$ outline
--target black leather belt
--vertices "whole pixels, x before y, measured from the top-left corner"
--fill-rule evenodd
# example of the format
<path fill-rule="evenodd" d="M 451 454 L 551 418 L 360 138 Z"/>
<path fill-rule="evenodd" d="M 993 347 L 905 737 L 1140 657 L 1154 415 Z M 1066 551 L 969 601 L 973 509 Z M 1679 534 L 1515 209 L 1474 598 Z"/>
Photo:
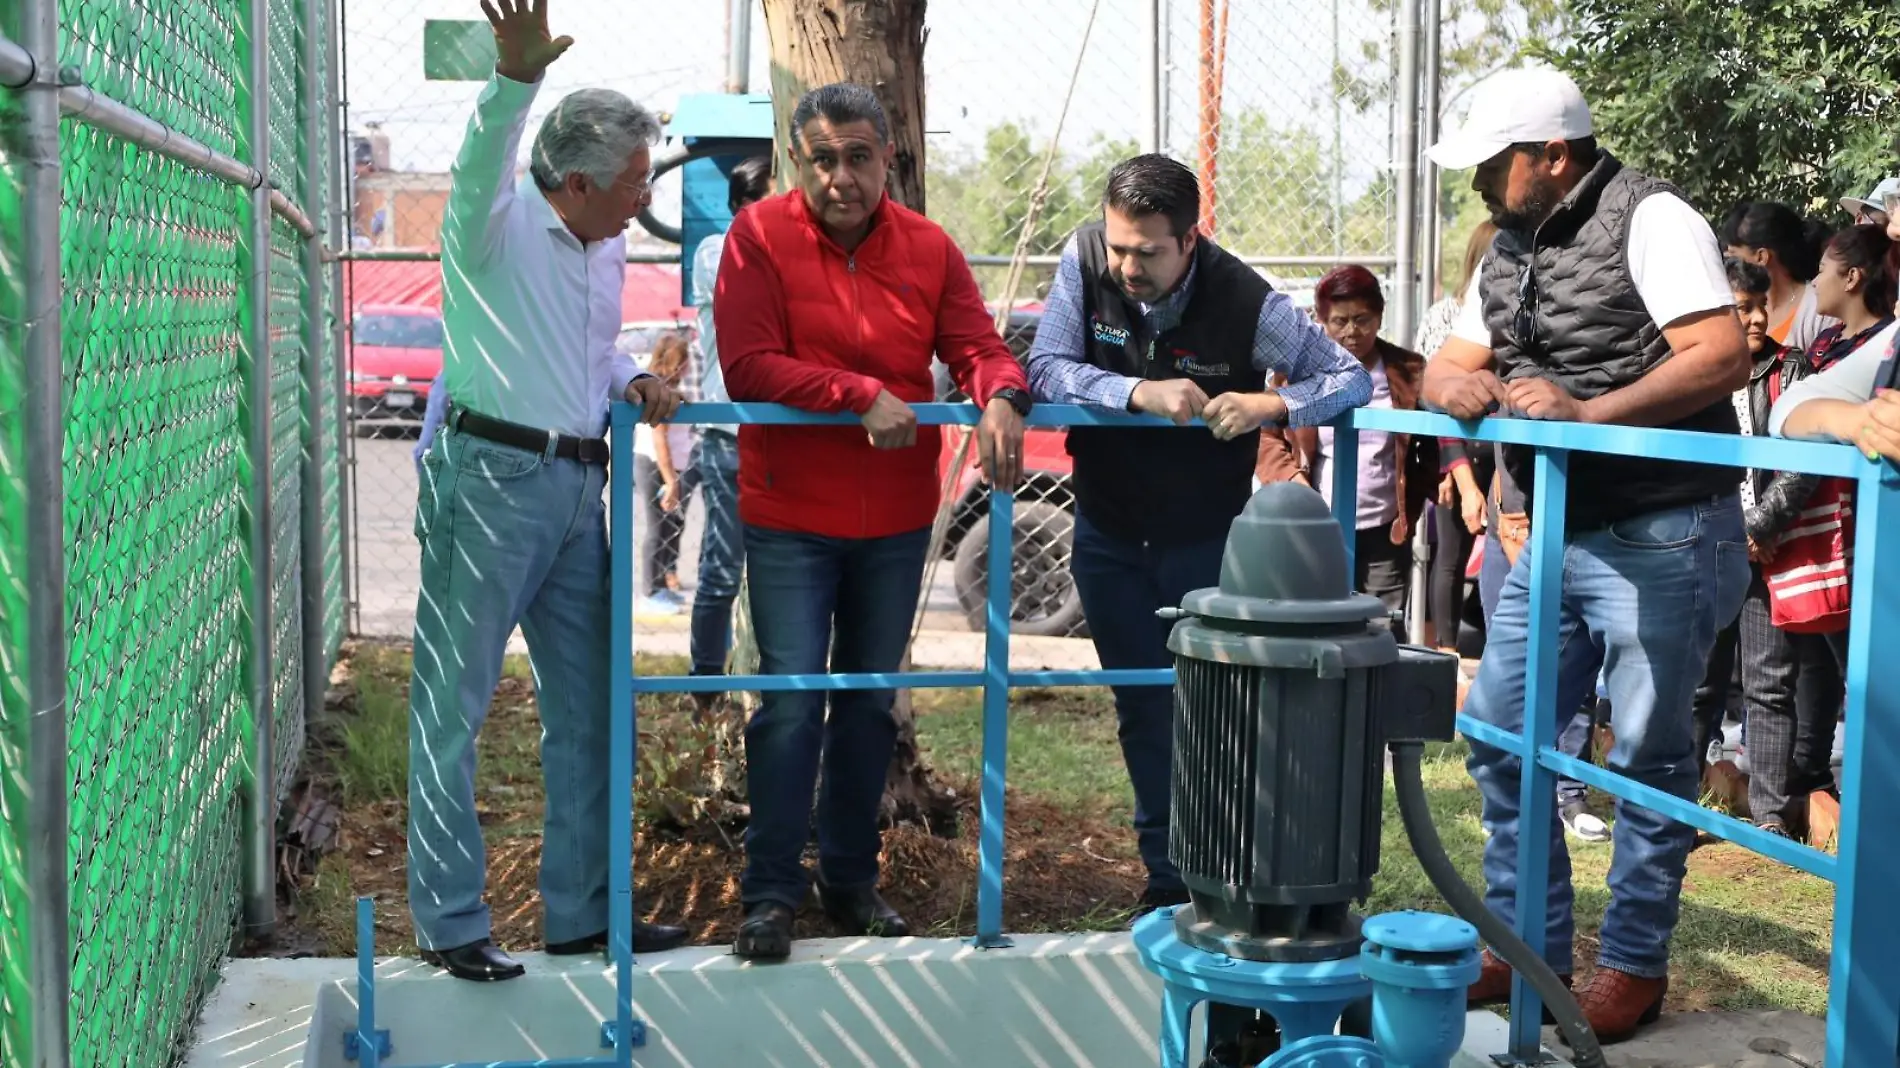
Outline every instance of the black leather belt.
<path fill-rule="evenodd" d="M 555 458 L 574 460 L 588 464 L 606 465 L 609 461 L 610 449 L 606 439 L 569 436 L 485 416 L 471 410 L 457 406 L 453 408 L 448 421 L 453 430 L 490 441 Z"/>

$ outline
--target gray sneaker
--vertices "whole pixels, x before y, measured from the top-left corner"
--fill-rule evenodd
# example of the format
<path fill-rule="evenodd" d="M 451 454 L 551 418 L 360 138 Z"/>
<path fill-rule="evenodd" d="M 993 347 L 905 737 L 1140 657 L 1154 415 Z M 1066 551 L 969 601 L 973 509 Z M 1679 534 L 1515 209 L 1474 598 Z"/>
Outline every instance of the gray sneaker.
<path fill-rule="evenodd" d="M 1612 837 L 1610 829 L 1606 822 L 1589 811 L 1581 799 L 1562 804 L 1561 819 L 1568 833 L 1577 839 L 1588 842 L 1608 842 Z"/>

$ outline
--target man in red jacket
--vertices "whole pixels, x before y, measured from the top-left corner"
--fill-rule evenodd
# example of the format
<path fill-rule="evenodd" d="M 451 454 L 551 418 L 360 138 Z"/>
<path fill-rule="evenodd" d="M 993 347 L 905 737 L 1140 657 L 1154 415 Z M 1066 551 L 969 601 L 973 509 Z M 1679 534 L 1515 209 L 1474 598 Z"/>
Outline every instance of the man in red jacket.
<path fill-rule="evenodd" d="M 930 533 L 939 504 L 937 429 L 917 426 L 911 403 L 933 400 L 932 353 L 946 363 L 966 394 L 983 405 L 977 448 L 992 483 L 1013 489 L 1020 480 L 1023 419 L 1031 407 L 1025 375 L 994 329 L 963 255 L 938 225 L 890 200 L 884 189 L 895 152 L 884 111 L 869 88 L 839 83 L 806 93 L 794 111 L 789 155 L 802 188 L 742 209 L 729 231 L 714 298 L 714 319 L 726 383 L 733 400 L 777 402 L 813 412 L 859 414 L 863 427 L 743 426 L 740 435 L 740 495 L 751 609 L 764 674 L 890 672 L 899 668 L 917 605 Z M 903 936 L 908 925 L 878 894 L 878 810 L 894 745 L 893 690 L 836 692 L 827 704 L 821 692 L 769 692 L 745 731 L 751 813 L 742 894 L 746 915 L 734 948 L 740 957 L 774 961 L 790 954 L 794 912 L 809 890 L 800 855 L 807 840 L 821 756 L 824 774 L 817 809 L 819 896 L 828 916 L 853 933 Z"/>

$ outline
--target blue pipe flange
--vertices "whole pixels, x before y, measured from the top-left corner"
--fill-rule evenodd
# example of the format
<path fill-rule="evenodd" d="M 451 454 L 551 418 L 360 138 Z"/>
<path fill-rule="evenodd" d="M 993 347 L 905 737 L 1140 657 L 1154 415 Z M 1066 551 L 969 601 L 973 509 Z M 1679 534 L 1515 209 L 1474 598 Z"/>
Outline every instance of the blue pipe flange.
<path fill-rule="evenodd" d="M 1365 1039 L 1333 1035 L 1310 1037 L 1290 1044 L 1263 1062 L 1262 1068 L 1384 1068 L 1386 1061 L 1377 1047 Z"/>
<path fill-rule="evenodd" d="M 1146 967 L 1166 982 L 1199 992 L 1211 1000 L 1244 1005 L 1257 1005 L 1267 1001 L 1293 1004 L 1351 1002 L 1372 992 L 1358 957 L 1307 963 L 1270 963 L 1249 961 L 1207 952 L 1180 941 L 1175 932 L 1173 908 L 1161 908 L 1136 921 L 1132 932 L 1137 951 Z"/>

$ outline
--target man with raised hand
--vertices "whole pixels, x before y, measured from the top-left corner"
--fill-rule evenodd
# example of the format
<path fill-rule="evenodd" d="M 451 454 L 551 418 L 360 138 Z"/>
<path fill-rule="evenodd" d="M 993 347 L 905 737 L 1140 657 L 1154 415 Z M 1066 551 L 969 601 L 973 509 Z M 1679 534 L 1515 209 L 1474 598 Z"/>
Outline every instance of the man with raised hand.
<path fill-rule="evenodd" d="M 453 400 L 438 438 L 424 457 L 416 521 L 423 556 L 411 696 L 408 864 L 410 905 L 423 958 L 460 979 L 488 981 L 519 977 L 523 967 L 491 943 L 490 913 L 484 901 L 485 855 L 474 789 L 475 743 L 502 669 L 507 640 L 519 624 L 527 639 L 543 728 L 542 755 L 546 794 L 540 882 L 546 949 L 556 955 L 601 952 L 608 931 L 609 805 L 630 800 L 610 797 L 610 585 L 603 500 L 609 452 L 604 435 L 610 399 L 639 404 L 648 423 L 664 422 L 679 406 L 675 392 L 615 353 L 625 266 L 624 228 L 650 202 L 651 148 L 661 130 L 651 113 L 615 91 L 583 90 L 567 95 L 544 120 L 532 147 L 530 177 L 517 182 L 515 154 L 544 70 L 574 42 L 548 35 L 545 0 L 482 0 L 499 50 L 495 73 L 482 91 L 455 166 L 443 227 L 444 369 L 440 384 Z M 656 952 L 684 942 L 682 929 L 636 923 L 634 948 Z"/>

